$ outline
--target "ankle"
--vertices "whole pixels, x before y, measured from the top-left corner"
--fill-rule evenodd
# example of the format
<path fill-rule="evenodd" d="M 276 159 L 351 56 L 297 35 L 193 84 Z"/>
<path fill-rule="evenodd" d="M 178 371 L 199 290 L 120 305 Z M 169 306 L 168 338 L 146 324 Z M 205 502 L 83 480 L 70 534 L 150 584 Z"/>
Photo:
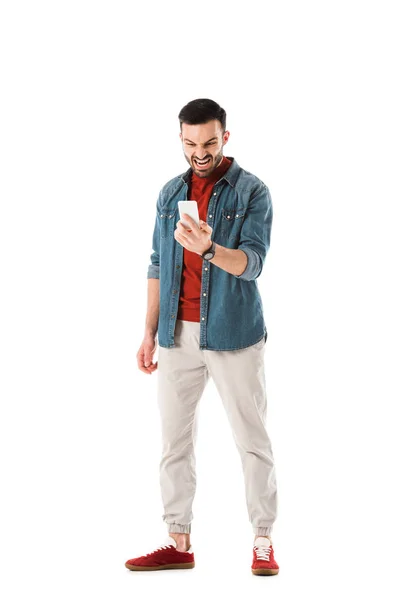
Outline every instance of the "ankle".
<path fill-rule="evenodd" d="M 170 537 L 171 537 L 176 541 L 177 545 L 177 550 L 180 551 L 186 551 L 190 546 L 190 534 L 182 533 L 175 533 L 169 532 Z"/>

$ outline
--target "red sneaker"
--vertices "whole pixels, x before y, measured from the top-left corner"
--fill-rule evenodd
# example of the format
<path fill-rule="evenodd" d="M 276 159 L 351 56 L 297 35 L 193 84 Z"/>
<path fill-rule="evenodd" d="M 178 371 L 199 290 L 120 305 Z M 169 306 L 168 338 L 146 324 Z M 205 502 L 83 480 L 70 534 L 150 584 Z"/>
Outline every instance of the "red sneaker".
<path fill-rule="evenodd" d="M 274 558 L 274 554 L 272 546 L 272 543 L 269 538 L 263 537 L 256 537 L 253 547 L 253 552 L 252 573 L 256 575 L 275 575 L 279 573 L 279 567 Z"/>
<path fill-rule="evenodd" d="M 172 537 L 168 536 L 164 545 L 145 555 L 136 558 L 130 559 L 124 565 L 131 570 L 144 570 L 148 571 L 152 570 L 171 569 L 186 569 L 193 568 L 195 565 L 193 549 L 191 545 L 187 551 L 180 552 L 176 548 L 176 542 Z"/>

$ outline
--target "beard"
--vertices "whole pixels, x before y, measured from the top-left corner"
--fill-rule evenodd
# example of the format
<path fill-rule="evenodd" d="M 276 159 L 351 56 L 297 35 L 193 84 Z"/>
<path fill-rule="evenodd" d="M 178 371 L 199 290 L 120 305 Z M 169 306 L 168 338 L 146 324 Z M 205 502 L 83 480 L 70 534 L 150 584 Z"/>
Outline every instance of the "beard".
<path fill-rule="evenodd" d="M 219 166 L 223 158 L 223 152 L 221 148 L 221 151 L 217 154 L 215 156 L 209 155 L 211 159 L 211 162 L 207 169 L 200 170 L 192 158 L 187 156 L 184 152 L 184 155 L 186 160 L 194 171 L 196 175 L 202 178 L 207 177 Z"/>

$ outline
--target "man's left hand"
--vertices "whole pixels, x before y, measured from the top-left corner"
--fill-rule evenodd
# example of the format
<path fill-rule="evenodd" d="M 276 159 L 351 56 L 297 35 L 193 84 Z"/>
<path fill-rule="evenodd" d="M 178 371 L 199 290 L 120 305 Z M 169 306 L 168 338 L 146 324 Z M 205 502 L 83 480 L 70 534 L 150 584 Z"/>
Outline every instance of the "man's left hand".
<path fill-rule="evenodd" d="M 213 229 L 205 222 L 200 219 L 198 227 L 196 223 L 189 215 L 183 214 L 182 216 L 185 222 L 190 224 L 190 229 L 188 229 L 183 225 L 181 220 L 177 221 L 177 226 L 174 232 L 174 237 L 183 247 L 192 252 L 194 252 L 201 256 L 211 245 L 211 236 Z"/>

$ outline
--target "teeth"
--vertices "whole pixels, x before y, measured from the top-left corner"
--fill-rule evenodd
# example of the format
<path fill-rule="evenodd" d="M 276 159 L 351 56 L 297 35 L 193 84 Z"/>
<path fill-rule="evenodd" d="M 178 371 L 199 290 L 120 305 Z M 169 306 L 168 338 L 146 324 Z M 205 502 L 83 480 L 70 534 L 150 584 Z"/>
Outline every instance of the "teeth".
<path fill-rule="evenodd" d="M 208 159 L 204 161 L 197 161 L 195 158 L 195 162 L 200 165 L 203 166 L 208 163 L 210 159 Z"/>

